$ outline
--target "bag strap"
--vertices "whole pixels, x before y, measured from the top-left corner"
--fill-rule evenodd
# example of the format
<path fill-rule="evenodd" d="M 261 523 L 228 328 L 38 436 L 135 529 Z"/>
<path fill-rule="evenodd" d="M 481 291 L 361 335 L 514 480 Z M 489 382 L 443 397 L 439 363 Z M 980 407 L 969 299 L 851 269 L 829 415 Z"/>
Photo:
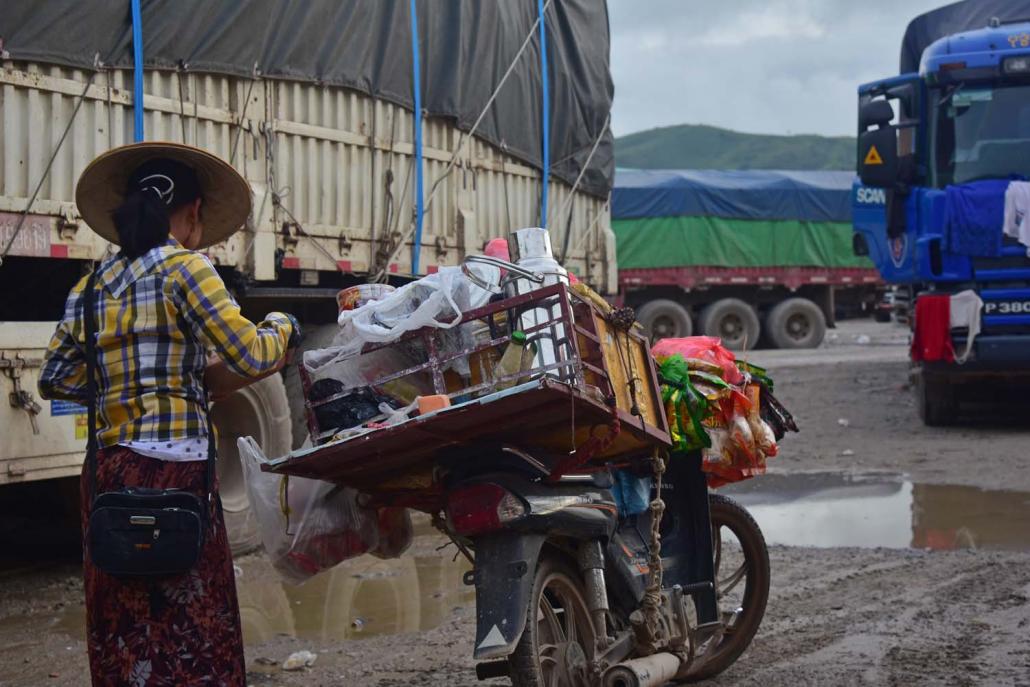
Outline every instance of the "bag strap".
<path fill-rule="evenodd" d="M 96 348 L 97 327 L 96 320 L 96 284 L 99 266 L 96 267 L 88 278 L 84 294 L 84 309 L 86 372 L 86 384 L 88 423 L 86 458 L 90 476 L 90 494 L 95 500 L 97 493 L 98 473 L 97 414 L 98 392 L 96 378 L 97 359 Z M 210 504 L 213 499 L 216 469 L 216 441 L 209 409 L 205 409 L 207 422 L 208 448 L 205 470 L 205 490 Z M 167 257 L 184 254 L 189 251 L 178 251 Z"/>
<path fill-rule="evenodd" d="M 88 427 L 86 457 L 88 468 L 90 472 L 90 495 L 95 499 L 97 491 L 97 455 L 98 449 L 96 433 L 97 429 L 96 417 L 97 413 L 96 354 L 96 344 L 95 289 L 99 265 L 91 273 L 87 281 L 84 294 L 83 314 L 85 327 L 86 385 L 88 422 Z"/>
<path fill-rule="evenodd" d="M 208 453 L 206 461 L 205 482 L 205 489 L 209 503 L 213 501 L 216 467 L 216 439 L 212 422 L 211 417 L 210 407 L 206 407 L 205 411 L 207 419 L 208 437 Z"/>
<path fill-rule="evenodd" d="M 216 440 L 209 406 L 205 410 L 207 423 L 208 451 L 206 462 L 205 479 L 205 489 L 209 503 L 213 500 L 216 471 Z M 183 249 L 166 254 L 165 260 L 192 253 L 193 251 Z"/>

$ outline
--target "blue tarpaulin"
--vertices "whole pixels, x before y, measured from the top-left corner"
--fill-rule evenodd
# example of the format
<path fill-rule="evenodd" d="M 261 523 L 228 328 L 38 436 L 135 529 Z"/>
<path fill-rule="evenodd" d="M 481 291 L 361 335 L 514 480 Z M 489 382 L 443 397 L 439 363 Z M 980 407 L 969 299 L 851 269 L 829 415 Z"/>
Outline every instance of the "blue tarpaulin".
<path fill-rule="evenodd" d="M 992 19 L 996 18 L 1003 23 L 1009 23 L 1030 20 L 1030 0 L 963 0 L 937 9 L 918 16 L 909 23 L 903 39 L 900 58 L 900 73 L 918 72 L 923 51 L 933 42 L 948 35 L 969 30 L 986 28 Z"/>
<path fill-rule="evenodd" d="M 816 222 L 851 222 L 851 194 L 855 173 L 843 171 L 783 171 L 643 170 L 617 169 L 612 197 L 613 219 L 697 216 L 760 220 L 798 220 Z"/>

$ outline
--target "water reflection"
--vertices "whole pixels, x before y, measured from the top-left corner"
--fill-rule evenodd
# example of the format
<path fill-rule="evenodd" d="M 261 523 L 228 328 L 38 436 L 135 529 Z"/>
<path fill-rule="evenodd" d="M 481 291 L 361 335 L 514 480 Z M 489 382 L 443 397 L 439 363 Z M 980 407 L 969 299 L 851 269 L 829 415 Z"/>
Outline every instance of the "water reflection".
<path fill-rule="evenodd" d="M 1022 492 L 981 490 L 974 487 L 915 483 L 890 474 L 851 476 L 838 473 L 769 474 L 722 490 L 747 506 L 761 527 L 769 543 L 821 547 L 847 546 L 868 547 L 946 549 L 967 548 L 1001 550 L 1030 550 L 1030 494 Z"/>
<path fill-rule="evenodd" d="M 438 534 L 417 536 L 412 549 L 417 552 L 386 560 L 365 556 L 348 561 L 299 585 L 286 584 L 261 553 L 236 560 L 238 596 L 245 644 L 252 645 L 267 641 L 279 634 L 329 642 L 433 629 L 448 618 L 454 608 L 474 604 L 474 589 L 463 584 L 462 575 L 472 567 L 463 559 L 453 560 L 454 547 L 435 554 L 435 547 L 445 542 Z M 40 622 L 50 630 L 84 640 L 85 608 L 76 606 L 54 616 L 12 619 L 12 623 Z"/>
<path fill-rule="evenodd" d="M 771 544 L 822 547 L 838 546 L 946 549 L 1030 550 L 1030 493 L 980 490 L 973 487 L 914 483 L 892 474 L 850 476 L 837 473 L 770 474 L 722 489 L 749 508 Z M 413 552 L 389 561 L 366 556 L 349 561 L 298 586 L 286 585 L 261 554 L 238 559 L 237 583 L 245 641 L 250 646 L 283 634 L 327 642 L 432 629 L 446 620 L 456 606 L 472 606 L 475 591 L 462 583 L 462 574 L 471 567 L 464 559 L 453 560 L 453 547 L 439 553 L 434 549 L 445 541 L 424 523 L 417 524 Z M 83 639 L 84 611 L 80 605 L 52 615 L 25 616 L 0 620 L 0 631 L 18 628 L 18 633 L 55 632 Z"/>
<path fill-rule="evenodd" d="M 406 555 L 396 559 L 382 560 L 367 555 L 344 563 L 297 586 L 282 583 L 271 565 L 262 556 L 250 556 L 238 562 L 237 584 L 245 642 L 251 644 L 263 642 L 279 634 L 324 641 L 340 641 L 378 635 L 403 633 L 431 629 L 445 620 L 454 607 L 469 604 L 474 600 L 474 590 L 462 584 L 462 574 L 471 567 L 462 559 L 452 560 L 453 548 L 441 555 Z"/>

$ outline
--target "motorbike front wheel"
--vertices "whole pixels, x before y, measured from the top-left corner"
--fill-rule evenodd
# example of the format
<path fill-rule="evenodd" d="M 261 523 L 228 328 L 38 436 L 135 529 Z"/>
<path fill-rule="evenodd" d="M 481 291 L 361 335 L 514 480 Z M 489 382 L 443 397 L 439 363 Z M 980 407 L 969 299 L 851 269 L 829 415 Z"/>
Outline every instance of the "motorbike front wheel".
<path fill-rule="evenodd" d="M 589 668 L 595 649 L 595 633 L 583 592 L 583 583 L 573 567 L 558 553 L 545 549 L 537 568 L 527 613 L 526 627 L 518 644 L 509 659 L 509 669 L 513 687 L 587 687 L 592 684 Z"/>
<path fill-rule="evenodd" d="M 770 576 L 770 565 L 767 547 L 760 528 L 746 509 L 731 498 L 718 494 L 710 494 L 709 503 L 713 537 L 713 547 L 716 593 L 726 627 L 722 632 L 700 648 L 687 676 L 686 682 L 696 682 L 716 676 L 733 664 L 750 644 L 763 618 L 769 594 Z"/>

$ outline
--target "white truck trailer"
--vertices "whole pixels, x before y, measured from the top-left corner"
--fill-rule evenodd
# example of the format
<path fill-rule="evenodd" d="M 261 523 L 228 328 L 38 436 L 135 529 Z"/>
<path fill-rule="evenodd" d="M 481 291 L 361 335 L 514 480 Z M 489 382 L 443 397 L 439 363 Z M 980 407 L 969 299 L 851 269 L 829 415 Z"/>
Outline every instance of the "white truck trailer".
<path fill-rule="evenodd" d="M 41 400 L 36 389 L 42 358 L 70 287 L 97 261 L 115 249 L 85 227 L 73 201 L 76 179 L 96 154 L 132 141 L 141 124 L 145 139 L 174 141 L 202 147 L 230 161 L 253 186 L 254 210 L 245 230 L 206 251 L 252 319 L 274 309 L 294 312 L 309 331 L 309 347 L 331 337 L 339 289 L 367 281 L 402 281 L 457 262 L 515 228 L 548 223 L 566 265 L 602 293 L 617 290 L 614 241 L 607 207 L 613 169 L 609 116 L 613 89 L 608 70 L 608 19 L 604 0 L 548 0 L 541 15 L 536 0 L 492 4 L 391 0 L 144 2 L 141 14 L 130 11 L 133 2 L 11 0 L 0 19 L 0 383 L 8 402 L 0 402 L 0 497 L 11 485 L 76 475 L 80 471 L 87 429 L 83 406 Z M 307 437 L 295 370 L 255 385 L 214 406 L 222 495 L 235 551 L 257 544 L 235 445 L 236 436 L 255 435 L 267 455 L 281 455 Z M 143 40 L 132 41 L 134 20 Z"/>

